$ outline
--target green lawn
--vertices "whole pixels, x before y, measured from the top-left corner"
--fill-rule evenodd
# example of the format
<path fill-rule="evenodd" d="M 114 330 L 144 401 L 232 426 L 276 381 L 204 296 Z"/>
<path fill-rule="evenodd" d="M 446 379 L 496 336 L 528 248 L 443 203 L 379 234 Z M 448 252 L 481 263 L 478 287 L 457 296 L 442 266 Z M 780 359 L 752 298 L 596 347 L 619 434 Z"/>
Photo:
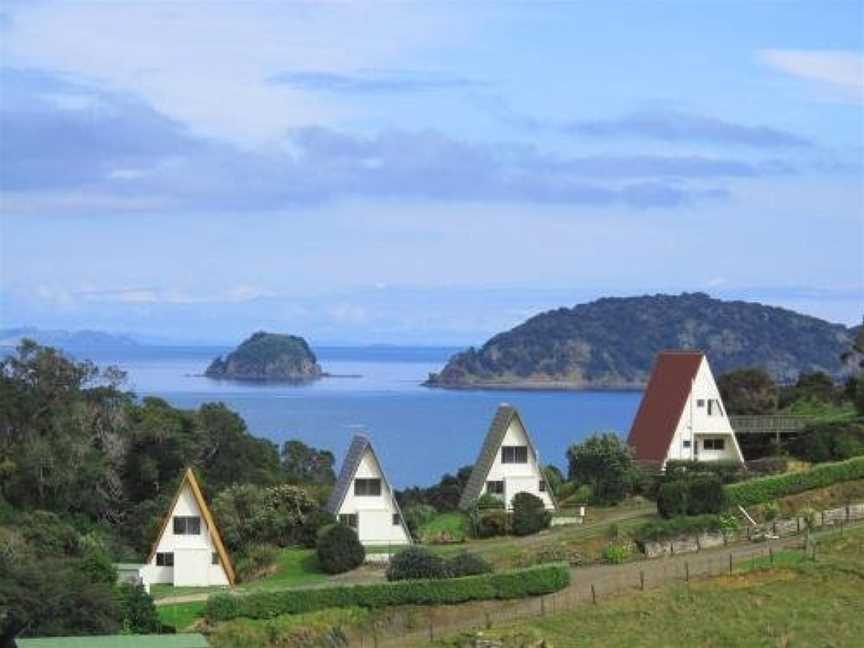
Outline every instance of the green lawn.
<path fill-rule="evenodd" d="M 818 561 L 804 559 L 800 551 L 777 552 L 773 567 L 767 559 L 743 562 L 734 575 L 692 581 L 689 587 L 680 585 L 644 593 L 630 593 L 603 600 L 597 606 L 585 605 L 562 613 L 502 626 L 482 633 L 488 638 L 500 640 L 505 648 L 519 648 L 538 645 L 543 640 L 554 646 L 682 646 L 743 647 L 752 646 L 861 646 L 864 627 L 864 528 L 819 537 Z M 473 646 L 476 633 L 422 645 L 459 648 Z"/>
<path fill-rule="evenodd" d="M 171 604 L 157 607 L 157 611 L 163 624 L 174 626 L 178 632 L 182 632 L 192 624 L 200 617 L 206 602 L 193 602 L 191 603 Z"/>
<path fill-rule="evenodd" d="M 420 528 L 420 536 L 425 542 L 434 541 L 439 538 L 449 537 L 451 542 L 461 542 L 465 540 L 468 534 L 468 521 L 465 515 L 459 511 L 453 511 L 439 514 L 429 522 Z"/>

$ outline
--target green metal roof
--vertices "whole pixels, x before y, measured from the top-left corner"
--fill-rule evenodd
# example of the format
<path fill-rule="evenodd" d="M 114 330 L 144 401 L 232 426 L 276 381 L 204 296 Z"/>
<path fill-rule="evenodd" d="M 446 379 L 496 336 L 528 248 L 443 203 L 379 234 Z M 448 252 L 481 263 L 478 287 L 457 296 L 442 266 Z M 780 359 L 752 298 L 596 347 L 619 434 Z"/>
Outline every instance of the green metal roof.
<path fill-rule="evenodd" d="M 203 635 L 195 633 L 185 633 L 181 634 L 122 635 L 84 636 L 29 638 L 16 638 L 17 643 L 20 648 L 207 648 L 208 644 L 206 639 Z"/>

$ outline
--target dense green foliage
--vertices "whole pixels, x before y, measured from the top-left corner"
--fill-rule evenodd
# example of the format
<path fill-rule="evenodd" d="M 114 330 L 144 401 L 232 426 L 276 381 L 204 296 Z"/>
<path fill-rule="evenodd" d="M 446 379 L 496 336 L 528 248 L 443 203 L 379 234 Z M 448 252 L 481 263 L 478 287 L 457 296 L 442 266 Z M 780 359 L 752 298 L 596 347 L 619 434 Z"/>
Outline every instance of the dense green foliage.
<path fill-rule="evenodd" d="M 623 298 L 607 298 L 569 308 L 561 308 L 537 315 L 509 331 L 494 336 L 478 350 L 473 348 L 453 356 L 441 372 L 430 376 L 429 384 L 445 386 L 551 380 L 582 386 L 630 386 L 644 384 L 657 352 L 664 349 L 685 347 L 706 350 L 714 370 L 719 373 L 747 367 L 765 367 L 776 381 L 793 381 L 801 371 L 821 370 L 837 375 L 843 368 L 841 357 L 849 348 L 852 334 L 848 328 L 780 308 L 738 301 L 720 301 L 700 293 L 678 295 L 660 295 Z"/>
<path fill-rule="evenodd" d="M 437 512 L 433 506 L 426 504 L 413 504 L 403 509 L 403 518 L 412 536 L 415 540 L 419 539 L 420 529 L 425 525 L 432 521 L 436 516 Z"/>
<path fill-rule="evenodd" d="M 804 433 L 789 442 L 788 449 L 792 455 L 810 462 L 816 463 L 832 461 L 841 461 L 864 454 L 864 424 L 857 422 L 838 421 L 818 424 L 807 428 Z"/>
<path fill-rule="evenodd" d="M 361 566 L 365 558 L 365 550 L 353 529 L 341 524 L 336 524 L 322 530 L 317 542 L 317 554 L 319 563 L 324 572 L 333 574 L 346 572 Z"/>
<path fill-rule="evenodd" d="M 431 506 L 440 512 L 457 510 L 462 491 L 467 483 L 474 466 L 468 465 L 460 468 L 455 476 L 448 473 L 442 476 L 438 484 L 427 488 L 413 487 L 396 493 L 400 506 L 404 510 L 416 504 L 423 504 Z"/>
<path fill-rule="evenodd" d="M 634 533 L 635 538 L 640 542 L 662 540 L 676 537 L 687 534 L 696 534 L 706 532 L 717 532 L 725 530 L 732 530 L 737 528 L 737 523 L 732 516 L 706 514 L 698 516 L 681 516 L 663 520 L 648 522 L 637 529 Z"/>
<path fill-rule="evenodd" d="M 449 559 L 447 562 L 450 573 L 452 577 L 458 577 L 484 574 L 493 572 L 493 567 L 489 562 L 479 555 L 466 551 L 461 551 L 455 556 Z"/>
<path fill-rule="evenodd" d="M 476 537 L 481 538 L 487 538 L 497 536 L 506 535 L 508 527 L 508 515 L 505 510 L 501 509 L 484 511 L 478 515 L 476 520 L 474 532 Z"/>
<path fill-rule="evenodd" d="M 212 506 L 214 513 L 219 521 L 222 537 L 227 546 L 235 550 L 262 543 L 285 547 L 299 542 L 306 517 L 316 511 L 317 505 L 304 489 L 297 486 L 284 484 L 276 486 L 262 487 L 249 484 L 239 484 L 223 490 L 215 499 Z"/>
<path fill-rule="evenodd" d="M 669 481 L 688 478 L 696 474 L 708 473 L 715 475 L 724 483 L 732 483 L 748 477 L 747 469 L 736 461 L 731 460 L 709 461 L 703 462 L 691 460 L 670 460 L 666 463 L 663 481 Z"/>
<path fill-rule="evenodd" d="M 567 587 L 570 579 L 568 566 L 562 564 L 553 564 L 496 573 L 437 580 L 411 580 L 368 585 L 357 585 L 289 591 L 261 592 L 243 596 L 217 595 L 209 597 L 205 612 L 206 618 L 211 621 L 223 621 L 240 617 L 259 619 L 273 618 L 283 614 L 296 614 L 334 607 L 360 607 L 375 608 L 402 605 L 423 605 L 456 604 L 474 600 L 511 599 L 551 593 Z"/>
<path fill-rule="evenodd" d="M 414 545 L 402 550 L 392 557 L 386 573 L 388 581 L 393 581 L 419 579 L 434 579 L 449 578 L 451 574 L 447 561 L 441 556 L 430 551 L 423 547 Z"/>
<path fill-rule="evenodd" d="M 724 373 L 718 377 L 717 384 L 727 413 L 731 415 L 767 415 L 777 411 L 779 399 L 779 391 L 776 384 L 766 370 L 758 368 L 745 368 Z"/>
<path fill-rule="evenodd" d="M 542 499 L 528 492 L 519 492 L 512 498 L 512 531 L 514 535 L 523 536 L 536 533 L 543 529 L 548 528 L 551 520 L 551 514 L 545 509 L 545 505 Z"/>
<path fill-rule="evenodd" d="M 305 516 L 298 538 L 301 545 L 308 548 L 316 548 L 318 537 L 321 531 L 326 527 L 336 523 L 336 518 L 333 514 L 326 511 L 314 511 Z"/>
<path fill-rule="evenodd" d="M 666 473 L 664 481 L 660 484 L 657 494 L 657 502 L 658 512 L 664 517 L 669 518 L 681 515 L 719 514 L 727 507 L 721 474 L 730 474 L 722 469 L 712 472 L 710 463 L 684 462 L 676 462 Z"/>
<path fill-rule="evenodd" d="M 241 380 L 279 380 L 294 381 L 314 379 L 320 377 L 322 372 L 315 356 L 308 344 L 303 338 L 291 335 L 277 334 L 260 331 L 252 335 L 226 356 L 214 359 L 204 374 L 214 378 L 227 378 Z"/>
<path fill-rule="evenodd" d="M 864 479 L 864 457 L 858 457 L 841 462 L 819 464 L 808 470 L 762 477 L 725 486 L 728 504 L 746 506 L 764 503 L 789 495 L 846 481 Z"/>
<path fill-rule="evenodd" d="M 567 451 L 569 466 L 569 479 L 579 483 L 588 484 L 596 501 L 609 504 L 623 500 L 632 488 L 635 476 L 635 472 L 629 448 L 614 432 L 593 435 L 581 443 L 572 445 Z"/>
<path fill-rule="evenodd" d="M 122 627 L 124 633 L 137 634 L 147 634 L 160 632 L 162 626 L 153 600 L 141 584 L 120 583 L 117 588 L 117 598 L 123 620 Z"/>
<path fill-rule="evenodd" d="M 336 480 L 334 468 L 335 459 L 332 452 L 311 447 L 298 440 L 289 440 L 282 445 L 281 458 L 285 479 L 291 484 L 304 484 L 333 485 Z"/>
<path fill-rule="evenodd" d="M 634 552 L 633 543 L 626 539 L 617 539 L 606 545 L 601 551 L 601 556 L 605 562 L 612 564 L 620 564 L 631 558 Z"/>

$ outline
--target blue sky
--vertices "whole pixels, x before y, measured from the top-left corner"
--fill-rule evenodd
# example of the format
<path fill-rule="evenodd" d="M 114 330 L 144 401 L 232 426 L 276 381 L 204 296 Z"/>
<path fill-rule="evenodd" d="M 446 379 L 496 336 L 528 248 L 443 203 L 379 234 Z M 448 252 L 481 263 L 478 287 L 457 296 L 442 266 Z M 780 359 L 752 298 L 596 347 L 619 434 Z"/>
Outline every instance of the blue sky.
<path fill-rule="evenodd" d="M 296 332 L 318 342 L 474 343 L 539 311 L 604 296 L 700 290 L 720 297 L 760 300 L 849 324 L 860 321 L 864 307 L 864 5 L 860 2 L 358 3 L 164 2 L 6 2 L 0 3 L 0 147 L 0 324 L 133 331 L 188 341 L 230 341 L 259 328 Z"/>

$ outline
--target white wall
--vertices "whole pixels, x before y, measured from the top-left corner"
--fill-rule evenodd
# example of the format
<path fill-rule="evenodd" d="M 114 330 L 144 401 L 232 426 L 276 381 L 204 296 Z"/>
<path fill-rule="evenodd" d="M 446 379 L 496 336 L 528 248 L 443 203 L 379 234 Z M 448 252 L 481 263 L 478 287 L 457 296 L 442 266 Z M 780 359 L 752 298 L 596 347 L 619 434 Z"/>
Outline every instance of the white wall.
<path fill-rule="evenodd" d="M 174 567 L 156 566 L 156 554 L 143 570 L 144 579 L 149 583 L 171 583 L 177 586 L 196 586 L 229 585 L 228 578 L 221 564 L 212 565 L 212 554 L 216 551 L 205 520 L 187 483 L 183 488 L 168 522 L 157 546 L 156 553 L 174 553 Z M 198 516 L 201 520 L 201 533 L 197 535 L 175 535 L 173 531 L 173 520 L 174 516 Z"/>
<path fill-rule="evenodd" d="M 410 540 L 405 531 L 403 524 L 394 525 L 392 516 L 398 512 L 394 502 L 394 497 L 383 476 L 383 471 L 371 450 L 367 449 L 364 453 L 358 466 L 354 479 L 376 478 L 381 480 L 381 496 L 355 496 L 353 479 L 338 514 L 356 514 L 358 518 L 358 537 L 364 545 L 408 544 Z"/>
<path fill-rule="evenodd" d="M 528 462 L 523 464 L 507 463 L 502 463 L 502 453 L 499 447 L 480 494 L 486 493 L 486 481 L 504 481 L 505 497 L 505 505 L 510 508 L 514 496 L 519 492 L 528 492 L 542 499 L 548 510 L 554 509 L 554 505 L 548 491 L 542 493 L 539 489 L 539 482 L 543 477 L 538 465 L 537 458 L 532 451 L 527 435 L 518 418 L 514 415 L 502 442 L 501 446 L 528 446 Z"/>
<path fill-rule="evenodd" d="M 743 462 L 743 458 L 711 370 L 707 360 L 703 358 L 695 376 L 691 392 L 687 399 L 668 452 L 667 459 L 675 459 L 708 461 L 729 460 Z M 725 440 L 724 451 L 704 450 L 704 442 L 705 438 L 721 438 Z M 722 411 L 715 411 L 712 416 L 708 414 L 707 400 L 715 400 L 721 403 Z M 699 408 L 696 402 L 701 399 L 705 401 L 705 406 Z M 684 448 L 684 440 L 690 440 L 690 448 Z"/>

